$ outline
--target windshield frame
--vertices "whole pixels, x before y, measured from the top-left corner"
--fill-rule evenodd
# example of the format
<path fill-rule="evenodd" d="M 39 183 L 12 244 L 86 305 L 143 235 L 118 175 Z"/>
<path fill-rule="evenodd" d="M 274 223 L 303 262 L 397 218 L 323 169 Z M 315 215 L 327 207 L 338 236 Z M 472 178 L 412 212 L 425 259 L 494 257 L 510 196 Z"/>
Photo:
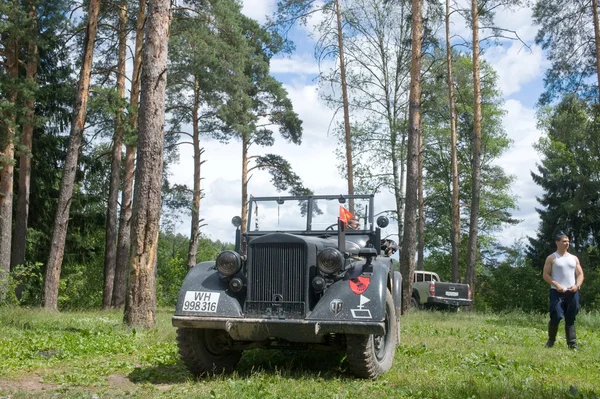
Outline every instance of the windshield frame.
<path fill-rule="evenodd" d="M 368 200 L 368 209 L 365 215 L 360 219 L 361 223 L 361 230 L 344 229 L 345 234 L 353 235 L 358 234 L 362 235 L 373 233 L 376 227 L 373 222 L 374 216 L 374 194 L 362 195 L 318 195 L 295 196 L 250 197 L 248 204 L 248 211 L 246 227 L 246 234 L 253 235 L 261 235 L 278 232 L 294 234 L 323 236 L 321 235 L 335 235 L 340 234 L 338 230 L 313 229 L 313 216 L 314 202 L 320 200 L 337 200 L 340 206 L 346 207 L 349 201 L 353 199 L 360 200 Z M 281 204 L 287 201 L 307 201 L 307 211 L 304 217 L 306 222 L 304 230 L 267 230 L 251 231 L 253 220 L 252 210 L 255 203 L 266 202 L 276 202 Z"/>

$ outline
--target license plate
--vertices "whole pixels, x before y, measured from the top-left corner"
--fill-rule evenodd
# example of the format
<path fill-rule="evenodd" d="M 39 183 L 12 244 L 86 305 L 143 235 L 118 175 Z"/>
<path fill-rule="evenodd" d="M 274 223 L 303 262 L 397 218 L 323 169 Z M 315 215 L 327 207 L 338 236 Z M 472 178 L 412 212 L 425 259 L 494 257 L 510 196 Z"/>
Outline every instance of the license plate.
<path fill-rule="evenodd" d="M 182 311 L 190 311 L 210 313 L 215 313 L 217 310 L 220 293 L 213 292 L 191 291 L 187 291 L 184 300 L 183 307 Z"/>
<path fill-rule="evenodd" d="M 446 291 L 445 294 L 447 296 L 454 297 L 458 297 L 459 295 L 459 293 L 458 292 Z"/>

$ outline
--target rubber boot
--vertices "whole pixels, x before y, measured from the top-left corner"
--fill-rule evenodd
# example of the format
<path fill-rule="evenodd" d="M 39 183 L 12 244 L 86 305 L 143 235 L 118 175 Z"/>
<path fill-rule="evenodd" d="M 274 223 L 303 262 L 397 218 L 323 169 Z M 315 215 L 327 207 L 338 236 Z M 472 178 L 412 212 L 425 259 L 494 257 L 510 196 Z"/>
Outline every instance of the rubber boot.
<path fill-rule="evenodd" d="M 549 348 L 553 346 L 555 342 L 558 329 L 558 324 L 554 325 L 549 322 L 548 327 L 548 339 L 545 346 Z"/>
<path fill-rule="evenodd" d="M 565 331 L 567 344 L 569 349 L 573 349 L 576 350 L 578 349 L 576 335 L 576 330 L 574 325 L 565 325 Z"/>

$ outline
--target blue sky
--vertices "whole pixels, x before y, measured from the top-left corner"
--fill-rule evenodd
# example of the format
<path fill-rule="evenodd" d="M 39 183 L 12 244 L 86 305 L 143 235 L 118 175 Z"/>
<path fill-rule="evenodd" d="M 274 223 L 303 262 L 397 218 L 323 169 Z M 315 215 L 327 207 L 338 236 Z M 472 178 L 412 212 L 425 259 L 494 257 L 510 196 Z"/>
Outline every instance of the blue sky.
<path fill-rule="evenodd" d="M 506 115 L 503 122 L 507 134 L 513 141 L 513 147 L 498 160 L 498 164 L 516 178 L 511 191 L 519 196 L 519 209 L 514 212 L 514 217 L 523 221 L 519 224 L 505 229 L 498 236 L 501 242 L 508 245 L 523 237 L 535 235 L 539 220 L 534 208 L 538 205 L 535 196 L 541 194 L 541 190 L 533 182 L 530 175 L 540 157 L 532 147 L 542 133 L 536 129 L 535 104 L 543 89 L 543 76 L 548 64 L 543 51 L 533 43 L 537 29 L 532 25 L 531 10 L 525 8 L 517 10 L 500 10 L 496 16 L 496 25 L 515 30 L 531 49 L 524 48 L 518 41 L 503 41 L 502 45 L 488 48 L 484 57 L 496 70 L 499 76 L 499 85 L 504 94 Z M 314 43 L 308 34 L 309 27 L 296 29 L 294 33 L 297 51 L 289 57 L 273 59 L 272 72 L 285 86 L 297 112 L 303 121 L 303 144 L 299 146 L 287 144 L 282 140 L 276 140 L 275 146 L 267 151 L 281 154 L 289 161 L 308 187 L 318 194 L 334 194 L 346 192 L 346 182 L 340 177 L 334 152 L 337 145 L 336 139 L 327 134 L 333 113 L 319 98 L 317 91 L 318 83 L 315 79 L 318 69 L 313 54 Z M 225 145 L 212 141 L 204 141 L 206 163 L 202 169 L 204 197 L 200 212 L 206 226 L 201 231 L 210 238 L 228 241 L 233 241 L 233 228 L 229 223 L 231 217 L 240 213 L 241 193 L 241 145 L 235 142 Z M 243 0 L 243 13 L 261 22 L 274 11 L 276 0 Z M 180 165 L 172 168 L 174 182 L 192 185 L 192 177 L 189 171 L 193 170 L 191 152 L 182 146 Z M 257 172 L 250 181 L 249 192 L 257 196 L 279 195 L 269 182 L 269 175 L 265 172 Z M 389 192 L 375 196 L 380 210 L 393 208 L 393 197 Z M 452 32 L 469 38 L 469 32 L 464 21 L 454 18 Z M 189 231 L 189 220 L 183 220 L 177 229 L 186 235 Z M 389 226 L 388 235 L 396 227 Z"/>

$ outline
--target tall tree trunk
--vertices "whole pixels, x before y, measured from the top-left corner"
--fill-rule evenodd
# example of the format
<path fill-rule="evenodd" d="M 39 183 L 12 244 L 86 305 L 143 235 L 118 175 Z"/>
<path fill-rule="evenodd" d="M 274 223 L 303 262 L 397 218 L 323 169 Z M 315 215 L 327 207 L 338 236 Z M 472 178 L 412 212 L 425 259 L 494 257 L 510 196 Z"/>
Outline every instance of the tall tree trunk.
<path fill-rule="evenodd" d="M 14 143 L 16 128 L 16 115 L 17 89 L 13 87 L 7 95 L 8 104 L 9 102 L 14 109 L 8 110 L 5 121 L 0 121 L 4 125 L 6 133 L 4 147 L 0 152 L 0 164 L 2 168 L 0 171 L 0 303 L 4 300 L 8 290 L 7 279 L 10 271 L 11 253 L 12 229 L 13 188 L 14 168 Z M 6 67 L 8 76 L 11 80 L 13 85 L 17 84 L 19 64 L 19 44 L 17 40 L 13 38 L 9 38 L 5 49 Z"/>
<path fill-rule="evenodd" d="M 242 220 L 241 229 L 242 233 L 246 232 L 247 228 L 248 216 L 248 195 L 247 191 L 248 181 L 249 180 L 248 175 L 248 152 L 250 144 L 249 142 L 249 138 L 245 133 L 242 138 L 242 189 L 241 198 L 242 202 L 241 215 Z"/>
<path fill-rule="evenodd" d="M 95 40 L 97 29 L 100 0 L 90 0 L 89 4 L 87 28 L 85 33 L 83 47 L 82 64 L 80 72 L 77 96 L 72 123 L 66 159 L 63 170 L 53 230 L 49 257 L 46 268 L 43 305 L 46 310 L 57 311 L 59 281 L 63 258 L 70 208 L 74 185 L 79 152 L 82 140 L 88 100 Z"/>
<path fill-rule="evenodd" d="M 470 221 L 468 251 L 468 260 L 466 274 L 466 283 L 470 284 L 472 293 L 474 294 L 475 275 L 477 256 L 477 242 L 480 199 L 481 173 L 481 99 L 479 58 L 478 11 L 478 7 L 477 0 L 472 0 L 473 47 L 473 72 L 474 94 L 474 126 L 472 148 L 472 190 L 470 210 Z"/>
<path fill-rule="evenodd" d="M 115 130 L 113 141 L 110 181 L 107 211 L 105 246 L 104 273 L 103 306 L 106 310 L 111 307 L 116 266 L 118 226 L 118 198 L 120 181 L 122 150 L 122 142 L 124 133 L 125 121 L 124 107 L 119 107 L 115 120 Z M 122 101 L 125 97 L 126 65 L 127 37 L 127 2 L 123 1 L 118 5 L 119 9 L 119 16 L 118 35 L 119 39 L 116 84 L 117 93 Z"/>
<path fill-rule="evenodd" d="M 29 95 L 25 100 L 25 112 L 21 138 L 21 154 L 19 158 L 19 168 L 18 199 L 14 233 L 12 244 L 11 267 L 25 264 L 30 191 L 31 163 L 32 140 L 35 122 L 35 99 L 33 95 Z M 26 80 L 32 85 L 37 83 L 38 54 L 37 37 L 37 12 L 36 8 L 32 6 L 29 12 L 29 16 L 32 22 L 31 36 L 28 45 L 28 52 L 26 66 Z M 20 300 L 22 287 L 18 284 L 16 294 Z"/>
<path fill-rule="evenodd" d="M 127 270 L 129 263 L 131 235 L 132 197 L 135 167 L 136 145 L 130 137 L 126 142 L 126 151 L 122 186 L 121 209 L 119 224 L 116 265 L 113 292 L 112 307 L 123 307 L 125 302 L 127 283 Z M 146 0 L 140 0 L 136 26 L 136 37 L 130 100 L 130 113 L 129 124 L 133 131 L 137 129 L 138 110 L 142 59 L 142 52 L 146 11 Z"/>
<path fill-rule="evenodd" d="M 417 263 L 417 270 L 424 270 L 424 203 L 423 180 L 423 139 L 422 122 L 419 126 L 418 149 L 418 215 L 417 232 L 418 242 L 417 246 L 418 250 Z"/>
<path fill-rule="evenodd" d="M 342 96 L 344 115 L 345 142 L 346 152 L 348 188 L 348 194 L 354 194 L 353 177 L 353 162 L 352 155 L 351 134 L 349 114 L 349 109 L 347 88 L 344 56 L 343 35 L 341 17 L 340 0 L 336 0 L 337 29 L 338 35 L 338 42 L 340 66 L 340 72 L 342 92 Z M 354 213 L 354 200 L 350 200 L 349 203 L 350 212 Z"/>
<path fill-rule="evenodd" d="M 454 91 L 452 69 L 452 55 L 450 41 L 450 0 L 446 0 L 446 13 L 445 17 L 446 33 L 446 48 L 447 76 L 449 100 L 450 112 L 451 153 L 451 164 L 452 198 L 451 205 L 452 209 L 451 236 L 452 258 L 452 282 L 460 282 L 459 265 L 460 233 L 460 218 L 459 195 L 458 167 L 457 152 L 457 139 L 455 111 Z"/>
<path fill-rule="evenodd" d="M 405 206 L 404 231 L 400 261 L 401 273 L 403 277 L 403 288 L 402 313 L 405 313 L 408 309 L 412 292 L 412 282 L 415 266 L 416 236 L 417 196 L 419 133 L 421 114 L 421 73 L 422 21 L 421 0 L 412 0 L 412 44 L 411 67 L 411 78 L 409 100 L 409 127 L 407 149 L 406 201 Z"/>
<path fill-rule="evenodd" d="M 395 192 L 396 196 L 396 204 L 399 212 L 398 217 L 398 243 L 402 248 L 404 229 L 405 206 L 406 200 L 406 185 L 405 180 L 406 160 L 405 153 L 403 149 L 406 148 L 406 135 L 402 133 L 401 137 L 400 164 L 399 172 L 400 176 L 399 189 L 399 194 Z"/>
<path fill-rule="evenodd" d="M 193 121 L 193 137 L 194 159 L 194 176 L 193 197 L 192 208 L 191 227 L 190 240 L 188 254 L 188 268 L 192 268 L 196 263 L 197 248 L 200 230 L 200 219 L 199 215 L 201 194 L 201 155 L 203 151 L 200 147 L 199 126 L 198 127 L 199 118 L 198 114 L 200 101 L 200 94 L 197 77 L 195 75 L 194 90 Z"/>
<path fill-rule="evenodd" d="M 165 98 L 167 75 L 167 63 L 169 28 L 171 17 L 170 0 L 155 0 L 150 2 L 146 26 L 146 36 L 143 53 L 143 72 L 141 82 L 138 153 L 138 162 L 135 179 L 131 252 L 129 266 L 129 280 L 124 315 L 124 321 L 130 326 L 138 326 L 144 328 L 154 328 L 156 316 L 156 266 L 160 216 L 164 142 Z"/>
<path fill-rule="evenodd" d="M 592 4 L 593 18 L 595 38 L 596 62 L 597 71 L 598 89 L 598 103 L 600 103 L 600 30 L 598 12 L 598 0 L 592 0 Z"/>

